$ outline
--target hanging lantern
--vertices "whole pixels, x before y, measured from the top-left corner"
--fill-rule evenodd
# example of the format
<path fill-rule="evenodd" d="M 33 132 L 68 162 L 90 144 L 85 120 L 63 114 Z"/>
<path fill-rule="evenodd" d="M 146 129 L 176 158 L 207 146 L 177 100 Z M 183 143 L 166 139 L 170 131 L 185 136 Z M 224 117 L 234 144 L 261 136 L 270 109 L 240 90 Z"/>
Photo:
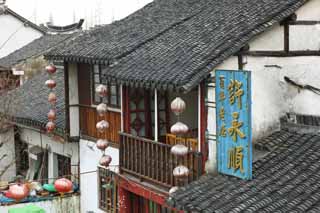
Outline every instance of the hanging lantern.
<path fill-rule="evenodd" d="M 97 105 L 96 109 L 99 116 L 103 116 L 107 111 L 107 105 L 104 103 L 99 103 L 101 104 Z"/>
<path fill-rule="evenodd" d="M 172 134 L 185 134 L 187 133 L 189 129 L 188 130 L 188 126 L 181 122 L 178 122 L 176 123 L 172 126 L 170 130 Z"/>
<path fill-rule="evenodd" d="M 57 100 L 57 98 L 55 94 L 56 93 L 53 93 L 51 92 L 48 97 L 48 101 L 52 104 L 55 104 Z"/>
<path fill-rule="evenodd" d="M 50 110 L 47 115 L 49 121 L 54 121 L 56 118 L 56 114 L 55 110 L 51 109 Z"/>
<path fill-rule="evenodd" d="M 60 178 L 62 179 L 58 179 L 54 182 L 54 186 L 57 191 L 61 193 L 65 193 L 69 192 L 73 189 L 73 185 L 71 181 L 70 180 L 65 178 Z"/>
<path fill-rule="evenodd" d="M 107 148 L 109 144 L 107 140 L 103 139 L 99 139 L 98 141 L 97 139 L 96 146 L 97 148 L 103 151 Z"/>
<path fill-rule="evenodd" d="M 103 120 L 101 121 L 99 121 L 96 125 L 97 130 L 101 133 L 104 132 L 108 127 L 109 129 L 109 123 L 107 121 Z"/>
<path fill-rule="evenodd" d="M 7 197 L 13 199 L 18 200 L 18 201 L 23 199 L 28 196 L 29 192 L 29 189 L 26 184 L 14 184 L 9 187 L 9 189 L 5 195 Z"/>
<path fill-rule="evenodd" d="M 173 112 L 177 115 L 178 115 L 184 111 L 186 107 L 186 105 L 184 101 L 179 97 L 175 98 L 171 103 L 171 108 L 172 112 Z"/>
<path fill-rule="evenodd" d="M 100 160 L 99 163 L 101 166 L 108 167 L 112 160 L 112 157 L 108 155 L 103 155 Z"/>
<path fill-rule="evenodd" d="M 55 123 L 51 121 L 50 121 L 46 124 L 46 129 L 48 134 L 49 133 L 53 132 L 53 131 L 55 128 Z"/>
<path fill-rule="evenodd" d="M 52 89 L 56 87 L 56 82 L 54 80 L 50 79 L 46 81 L 45 84 L 48 88 Z"/>
<path fill-rule="evenodd" d="M 175 186 L 171 188 L 170 187 L 169 194 L 170 195 L 171 195 L 176 192 L 179 188 L 180 187 Z"/>
<path fill-rule="evenodd" d="M 176 167 L 175 167 L 173 171 L 173 176 L 177 178 L 183 178 L 188 177 L 189 173 L 189 169 L 186 166 L 180 165 Z"/>
<path fill-rule="evenodd" d="M 189 148 L 182 144 L 177 144 L 175 145 L 171 148 L 171 153 L 177 156 L 183 156 L 187 155 L 189 150 L 187 149 Z"/>
<path fill-rule="evenodd" d="M 46 66 L 46 68 L 45 68 L 48 73 L 50 74 L 54 74 L 56 71 L 56 67 L 55 66 L 51 64 L 51 65 Z"/>
<path fill-rule="evenodd" d="M 101 84 L 97 86 L 95 90 L 96 93 L 101 97 L 105 97 L 107 94 L 107 87 L 104 85 Z"/>

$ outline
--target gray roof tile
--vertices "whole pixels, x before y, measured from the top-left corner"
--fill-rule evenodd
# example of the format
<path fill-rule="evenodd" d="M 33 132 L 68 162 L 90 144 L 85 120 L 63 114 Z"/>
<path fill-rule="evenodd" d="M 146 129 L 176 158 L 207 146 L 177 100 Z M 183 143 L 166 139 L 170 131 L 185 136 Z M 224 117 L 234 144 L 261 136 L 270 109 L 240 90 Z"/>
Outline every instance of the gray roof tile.
<path fill-rule="evenodd" d="M 198 212 L 268 212 L 315 212 L 319 209 L 320 197 L 320 153 L 320 136 L 311 134 L 302 134 L 284 131 L 279 131 L 269 136 L 268 139 L 281 140 L 272 150 L 268 155 L 255 162 L 253 166 L 253 180 L 249 181 L 242 180 L 226 175 L 219 175 L 215 177 L 208 175 L 203 176 L 200 180 L 196 181 L 177 191 L 168 201 L 170 205 L 184 210 Z"/>

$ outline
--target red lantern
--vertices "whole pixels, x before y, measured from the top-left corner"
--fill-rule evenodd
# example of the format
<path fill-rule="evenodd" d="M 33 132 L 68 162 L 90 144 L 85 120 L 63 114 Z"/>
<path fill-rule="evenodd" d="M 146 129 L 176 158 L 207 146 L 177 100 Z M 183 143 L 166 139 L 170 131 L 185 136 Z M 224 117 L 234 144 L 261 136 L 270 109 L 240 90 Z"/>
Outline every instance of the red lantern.
<path fill-rule="evenodd" d="M 112 160 L 112 157 L 108 155 L 103 155 L 100 160 L 99 163 L 102 167 L 103 166 L 108 167 Z"/>
<path fill-rule="evenodd" d="M 54 121 L 56 118 L 56 114 L 55 110 L 51 109 L 50 110 L 47 115 L 48 116 L 48 120 L 50 121 Z"/>
<path fill-rule="evenodd" d="M 71 191 L 73 187 L 72 182 L 68 179 L 64 178 L 60 178 L 62 179 L 59 179 L 54 182 L 54 186 L 57 191 L 61 193 L 66 193 Z"/>
<path fill-rule="evenodd" d="M 14 199 L 19 201 L 20 200 L 21 200 L 28 196 L 29 192 L 29 189 L 26 184 L 15 184 L 10 186 L 8 191 L 5 194 L 6 197 Z"/>
<path fill-rule="evenodd" d="M 54 132 L 53 131 L 55 128 L 55 123 L 54 123 L 51 121 L 49 121 L 46 125 L 47 134 L 48 133 Z"/>
<path fill-rule="evenodd" d="M 56 93 L 50 93 L 48 97 L 48 101 L 52 104 L 55 104 L 57 100 L 57 98 L 55 94 Z"/>
<path fill-rule="evenodd" d="M 45 68 L 48 73 L 50 74 L 54 74 L 56 71 L 56 67 L 53 65 L 47 65 L 49 66 L 45 66 L 47 67 Z"/>
<path fill-rule="evenodd" d="M 48 88 L 52 89 L 56 87 L 56 82 L 54 80 L 50 79 L 46 81 L 45 84 Z"/>
<path fill-rule="evenodd" d="M 107 140 L 102 139 L 98 139 L 96 144 L 97 148 L 103 151 L 107 148 L 109 144 Z"/>

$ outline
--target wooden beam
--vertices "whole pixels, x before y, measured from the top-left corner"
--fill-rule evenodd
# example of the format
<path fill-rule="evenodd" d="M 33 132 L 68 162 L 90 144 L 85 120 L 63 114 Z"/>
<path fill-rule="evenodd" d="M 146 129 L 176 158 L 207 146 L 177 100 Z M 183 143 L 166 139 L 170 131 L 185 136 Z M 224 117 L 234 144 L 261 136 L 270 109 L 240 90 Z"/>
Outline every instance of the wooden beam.
<path fill-rule="evenodd" d="M 251 51 L 241 52 L 241 54 L 249 56 L 255 56 L 272 57 L 291 57 L 308 56 L 320 56 L 320 51 L 304 50 L 300 50 L 302 51 L 291 51 L 287 52 L 283 51 Z"/>
<path fill-rule="evenodd" d="M 288 22 L 290 26 L 291 25 L 316 25 L 320 24 L 320 21 L 303 20 L 298 20 L 300 21 L 290 21 Z"/>
<path fill-rule="evenodd" d="M 154 133 L 155 141 L 158 141 L 159 126 L 158 123 L 159 125 L 158 116 L 158 96 L 157 89 L 154 89 L 154 114 L 155 112 L 154 116 L 155 120 L 154 119 L 155 123 L 154 121 L 155 125 L 154 130 L 155 132 Z"/>
<path fill-rule="evenodd" d="M 287 54 L 289 52 L 289 48 L 290 42 L 289 40 L 290 36 L 290 31 L 288 22 L 287 20 L 284 24 L 284 50 Z"/>

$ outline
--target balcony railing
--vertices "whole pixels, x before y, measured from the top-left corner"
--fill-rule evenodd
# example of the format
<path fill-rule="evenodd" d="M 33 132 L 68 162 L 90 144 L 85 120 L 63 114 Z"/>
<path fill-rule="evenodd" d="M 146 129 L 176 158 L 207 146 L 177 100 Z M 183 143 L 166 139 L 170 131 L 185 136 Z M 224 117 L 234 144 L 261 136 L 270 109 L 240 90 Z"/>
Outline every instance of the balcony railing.
<path fill-rule="evenodd" d="M 82 135 L 97 139 L 98 138 L 103 138 L 107 139 L 112 142 L 118 144 L 119 142 L 119 133 L 121 126 L 121 116 L 119 112 L 108 111 L 104 117 L 100 117 L 97 113 L 95 107 L 81 105 L 79 106 L 80 114 L 80 127 L 81 133 Z M 96 128 L 96 123 L 103 119 L 104 119 L 109 122 L 110 126 L 109 127 L 105 133 L 99 133 Z"/>
<path fill-rule="evenodd" d="M 173 175 L 173 169 L 177 166 L 182 164 L 189 168 L 189 175 L 185 182 L 190 182 L 199 178 L 202 173 L 202 155 L 198 152 L 191 151 L 182 159 L 175 156 L 170 152 L 172 146 L 135 136 L 125 133 L 120 133 L 120 172 L 130 174 L 137 177 L 142 181 L 147 181 L 167 188 L 181 184 Z"/>

